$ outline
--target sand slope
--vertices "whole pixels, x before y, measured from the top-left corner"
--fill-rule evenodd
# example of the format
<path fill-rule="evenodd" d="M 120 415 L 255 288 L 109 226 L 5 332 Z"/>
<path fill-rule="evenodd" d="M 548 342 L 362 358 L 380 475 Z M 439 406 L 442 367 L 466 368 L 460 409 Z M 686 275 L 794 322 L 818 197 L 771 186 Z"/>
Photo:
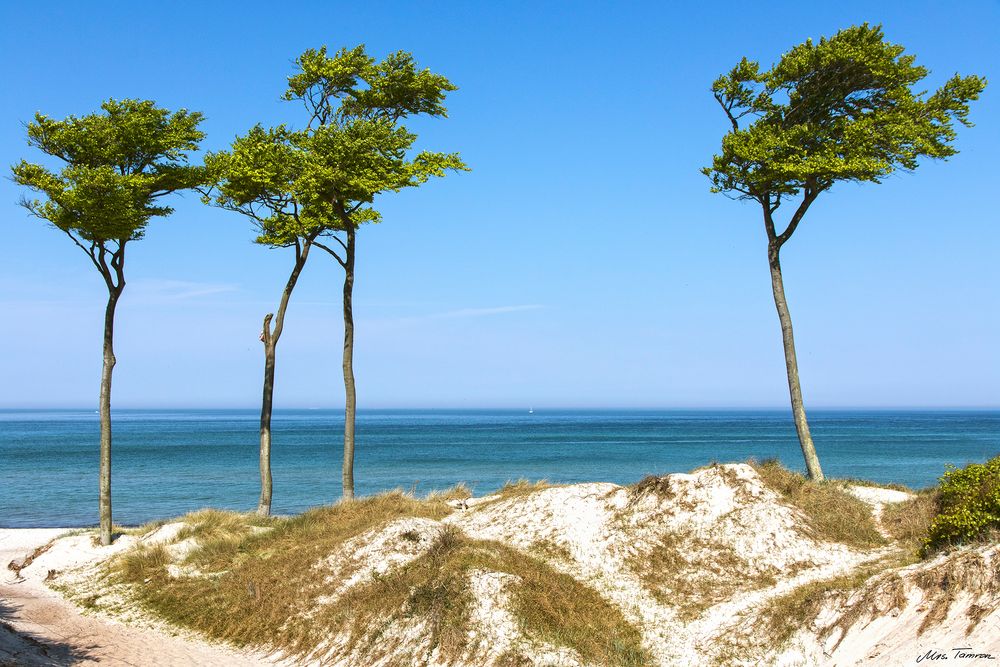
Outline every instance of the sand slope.
<path fill-rule="evenodd" d="M 21 558 L 68 531 L 56 529 L 0 529 L 0 562 L 5 568 L 0 578 L 0 665 L 172 665 L 236 667 L 271 663 L 263 658 L 246 655 L 187 637 L 173 636 L 163 629 L 127 625 L 103 616 L 86 616 L 76 607 L 45 585 L 44 579 L 52 569 L 61 571 L 102 560 L 130 546 L 130 541 L 123 537 L 111 547 L 96 547 L 88 534 L 62 538 L 21 572 L 20 578 L 6 567 L 10 561 Z"/>
<path fill-rule="evenodd" d="M 506 498 L 495 496 L 458 502 L 456 511 L 440 521 L 423 518 L 395 520 L 349 540 L 318 565 L 336 579 L 336 590 L 317 604 L 336 605 L 343 592 L 418 558 L 448 525 L 475 539 L 495 541 L 538 557 L 597 591 L 641 631 L 644 648 L 656 665 L 911 665 L 931 651 L 946 654 L 950 664 L 1000 664 L 1000 546 L 993 544 L 957 550 L 920 563 L 874 576 L 854 592 L 829 596 L 818 613 L 779 648 L 762 631 L 761 611 L 774 599 L 807 584 L 846 574 L 887 557 L 894 547 L 853 548 L 819 539 L 798 509 L 788 505 L 747 465 L 724 465 L 664 477 L 643 488 L 597 483 L 537 488 Z M 275 657 L 212 646 L 135 613 L 119 619 L 77 610 L 43 582 L 51 570 L 62 587 L 86 582 L 95 566 L 140 542 L 165 544 L 177 557 L 170 576 L 199 576 L 183 568 L 180 560 L 193 543 L 177 539 L 180 524 L 168 524 L 142 537 L 121 537 L 112 547 L 97 547 L 86 533 L 62 536 L 22 571 L 23 582 L 7 571 L 0 588 L 0 663 L 29 664 L 237 665 L 278 664 Z M 462 665 L 494 665 L 513 650 L 532 665 L 582 665 L 574 651 L 524 637 L 508 606 L 511 574 L 484 569 L 471 572 L 469 584 L 476 601 L 467 630 L 471 643 Z M 343 653 L 344 637 L 332 637 L 312 655 L 318 663 L 336 665 L 400 664 L 443 665 L 419 618 L 403 618 L 384 631 L 378 656 Z M 21 557 L 58 536 L 61 531 L 0 530 L 0 564 Z M 870 506 L 877 519 L 886 505 L 907 500 L 907 493 L 858 486 L 851 491 Z M 679 575 L 649 578 L 642 565 L 666 551 Z"/>

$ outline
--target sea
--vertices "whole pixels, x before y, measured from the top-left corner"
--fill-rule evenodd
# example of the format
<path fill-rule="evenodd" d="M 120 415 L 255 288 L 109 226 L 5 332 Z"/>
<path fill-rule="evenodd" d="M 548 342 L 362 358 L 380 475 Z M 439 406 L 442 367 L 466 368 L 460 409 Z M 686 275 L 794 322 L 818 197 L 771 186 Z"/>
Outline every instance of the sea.
<path fill-rule="evenodd" d="M 399 488 L 419 494 L 465 482 L 477 496 L 487 494 L 509 481 L 544 479 L 554 483 L 604 481 L 629 485 L 648 475 L 685 472 L 707 464 L 776 458 L 793 470 L 805 470 L 793 423 L 788 410 L 371 410 L 358 412 L 355 476 L 358 496 Z M 259 413 L 255 410 L 114 410 L 112 483 L 114 522 L 129 526 L 209 507 L 245 511 L 255 509 L 259 491 L 258 454 Z M 812 410 L 809 423 L 827 477 L 858 478 L 922 488 L 935 484 L 948 465 L 961 466 L 1000 455 L 1000 411 L 902 411 Z M 99 419 L 93 410 L 0 410 L 0 527 L 83 527 L 97 523 Z M 273 513 L 292 514 L 336 501 L 341 493 L 343 412 L 331 410 L 276 410 L 273 417 Z"/>

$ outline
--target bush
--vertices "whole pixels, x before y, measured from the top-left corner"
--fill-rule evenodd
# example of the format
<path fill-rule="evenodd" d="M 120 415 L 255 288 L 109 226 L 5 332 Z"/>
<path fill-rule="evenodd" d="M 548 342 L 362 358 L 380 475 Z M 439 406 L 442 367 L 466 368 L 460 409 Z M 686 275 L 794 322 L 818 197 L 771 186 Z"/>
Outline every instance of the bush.
<path fill-rule="evenodd" d="M 1000 455 L 982 464 L 973 464 L 961 469 L 950 466 L 941 478 L 940 487 L 939 511 L 930 526 L 923 550 L 923 556 L 945 545 L 957 545 L 977 539 L 1000 527 Z"/>

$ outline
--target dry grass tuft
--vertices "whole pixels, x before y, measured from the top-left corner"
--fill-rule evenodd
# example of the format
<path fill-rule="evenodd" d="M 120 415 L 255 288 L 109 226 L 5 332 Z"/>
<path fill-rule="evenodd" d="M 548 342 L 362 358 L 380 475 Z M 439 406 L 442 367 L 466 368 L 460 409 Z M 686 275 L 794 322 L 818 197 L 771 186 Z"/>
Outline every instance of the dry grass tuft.
<path fill-rule="evenodd" d="M 649 475 L 630 487 L 631 497 L 636 498 L 647 495 L 653 495 L 662 499 L 672 499 L 676 495 L 669 482 L 667 476 L 661 476 Z"/>
<path fill-rule="evenodd" d="M 838 645 L 853 626 L 903 609 L 907 603 L 907 587 L 914 585 L 924 593 L 920 605 L 927 611 L 918 630 L 918 635 L 947 618 L 956 599 L 967 591 L 991 602 L 971 604 L 966 614 L 970 621 L 965 633 L 970 634 L 982 619 L 997 608 L 997 600 L 1000 593 L 1000 562 L 991 561 L 974 551 L 959 554 L 934 567 L 917 571 L 916 575 L 904 581 L 899 569 L 916 561 L 915 552 L 899 550 L 883 559 L 863 566 L 843 576 L 809 583 L 770 601 L 757 619 L 771 646 L 782 646 L 799 630 L 809 627 L 823 640 L 839 630 Z M 822 627 L 814 627 L 820 612 L 827 605 L 842 609 L 833 621 Z"/>
<path fill-rule="evenodd" d="M 495 494 L 503 499 L 507 499 L 526 496 L 538 491 L 553 487 L 554 486 L 545 480 L 538 480 L 533 482 L 525 479 L 518 479 L 520 480 L 506 482 Z"/>
<path fill-rule="evenodd" d="M 741 557 L 731 545 L 705 539 L 690 533 L 667 533 L 656 546 L 630 557 L 628 565 L 658 601 L 676 608 L 680 619 L 686 622 L 696 619 L 707 609 L 728 599 L 739 593 L 770 587 L 776 583 L 777 570 L 759 570 Z"/>
<path fill-rule="evenodd" d="M 133 583 L 145 583 L 160 575 L 171 561 L 169 553 L 164 545 L 159 544 L 153 546 L 139 545 L 135 548 L 124 553 L 118 558 L 116 565 L 122 577 Z"/>
<path fill-rule="evenodd" d="M 426 500 L 431 502 L 438 501 L 463 500 L 471 498 L 473 494 L 470 488 L 463 482 L 461 482 L 449 488 L 442 490 L 434 490 L 427 494 Z"/>
<path fill-rule="evenodd" d="M 997 600 L 1000 595 L 1000 559 L 996 558 L 986 559 L 978 551 L 967 551 L 957 554 L 938 565 L 927 569 L 921 570 L 915 580 L 916 585 L 924 592 L 923 604 L 929 608 L 918 630 L 918 635 L 946 619 L 954 602 L 961 593 L 971 591 L 992 601 L 991 605 L 984 610 L 973 611 L 971 606 L 968 615 L 970 619 L 969 631 L 975 628 L 979 621 L 998 606 Z"/>
<path fill-rule="evenodd" d="M 825 604 L 838 600 L 845 600 L 873 577 L 883 573 L 894 566 L 895 562 L 879 561 L 858 568 L 844 575 L 808 583 L 798 587 L 786 594 L 771 599 L 758 616 L 757 624 L 766 638 L 769 646 L 780 647 L 789 641 L 797 631 L 814 626 L 817 619 Z M 839 620 L 827 627 L 815 629 L 820 637 L 827 637 L 837 626 L 844 630 L 863 616 L 863 605 L 859 604 L 853 611 L 848 610 L 843 625 Z M 897 595 L 890 596 L 890 605 L 899 604 Z"/>
<path fill-rule="evenodd" d="M 879 532 L 873 518 L 871 508 L 868 504 L 852 495 L 835 482 L 812 482 L 800 474 L 790 471 L 774 460 L 767 460 L 759 463 L 751 460 L 749 464 L 756 470 L 767 486 L 778 493 L 785 502 L 801 510 L 807 518 L 809 527 L 817 539 L 845 544 L 850 547 L 867 549 L 883 546 L 887 543 Z"/>
<path fill-rule="evenodd" d="M 927 536 L 931 524 L 938 510 L 939 500 L 939 492 L 933 488 L 919 492 L 914 498 L 903 502 L 887 504 L 883 507 L 881 519 L 882 526 L 902 548 L 914 554 L 918 554 Z"/>
<path fill-rule="evenodd" d="M 544 560 L 549 561 L 553 560 L 565 562 L 573 562 L 573 556 L 567 547 L 550 539 L 543 539 L 533 542 L 530 546 L 530 552 L 540 557 Z"/>
<path fill-rule="evenodd" d="M 538 480 L 533 482 L 522 478 L 516 481 L 508 481 L 499 489 L 495 492 L 485 497 L 482 502 L 477 502 L 474 509 L 478 510 L 489 507 L 494 506 L 498 503 L 513 499 L 525 497 L 534 493 L 540 491 L 556 486 L 544 480 Z"/>

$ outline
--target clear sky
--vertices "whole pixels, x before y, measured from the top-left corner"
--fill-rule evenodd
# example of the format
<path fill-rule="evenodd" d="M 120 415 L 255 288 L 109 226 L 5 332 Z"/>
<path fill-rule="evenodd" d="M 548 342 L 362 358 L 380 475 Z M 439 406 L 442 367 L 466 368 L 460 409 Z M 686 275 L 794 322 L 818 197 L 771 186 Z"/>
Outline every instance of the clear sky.
<path fill-rule="evenodd" d="M 461 88 L 448 98 L 449 119 L 415 123 L 421 148 L 459 152 L 473 169 L 379 201 L 385 222 L 360 231 L 356 299 L 359 407 L 755 407 L 787 405 L 787 385 L 758 209 L 711 194 L 699 168 L 709 163 L 727 126 L 708 89 L 713 79 L 745 55 L 769 64 L 794 45 L 864 21 L 876 23 L 931 70 L 931 87 L 957 72 L 987 76 L 991 83 L 971 114 L 977 127 L 959 130 L 957 157 L 893 176 L 881 185 L 845 185 L 821 197 L 782 255 L 807 407 L 999 406 L 1000 402 L 1000 208 L 996 200 L 1000 126 L 1000 5 L 998 0 L 804 3 L 690 3 L 682 10 L 667 2 L 394 2 L 30 3 L 1 0 L 0 39 L 6 59 L 0 122 L 2 164 L 41 157 L 26 146 L 23 125 L 37 110 L 54 117 L 94 112 L 105 98 L 137 97 L 205 112 L 206 149 L 220 149 L 255 123 L 301 123 L 301 109 L 279 100 L 294 58 L 308 47 L 365 45 L 376 57 L 402 48 Z M 291 262 L 290 253 L 253 245 L 250 225 L 239 215 L 206 207 L 191 195 L 175 201 L 176 214 L 152 221 L 145 239 L 129 248 L 126 290 L 117 313 L 115 407 L 254 407 L 259 404 L 262 356 L 258 335 L 263 314 L 275 308 Z M 85 407 L 97 404 L 105 287 L 83 253 L 16 205 L 20 190 L 8 179 L 0 181 L 0 305 L 3 311 L 0 407 Z M 326 255 L 311 258 L 292 302 L 277 353 L 277 407 L 342 406 L 340 268 Z"/>

